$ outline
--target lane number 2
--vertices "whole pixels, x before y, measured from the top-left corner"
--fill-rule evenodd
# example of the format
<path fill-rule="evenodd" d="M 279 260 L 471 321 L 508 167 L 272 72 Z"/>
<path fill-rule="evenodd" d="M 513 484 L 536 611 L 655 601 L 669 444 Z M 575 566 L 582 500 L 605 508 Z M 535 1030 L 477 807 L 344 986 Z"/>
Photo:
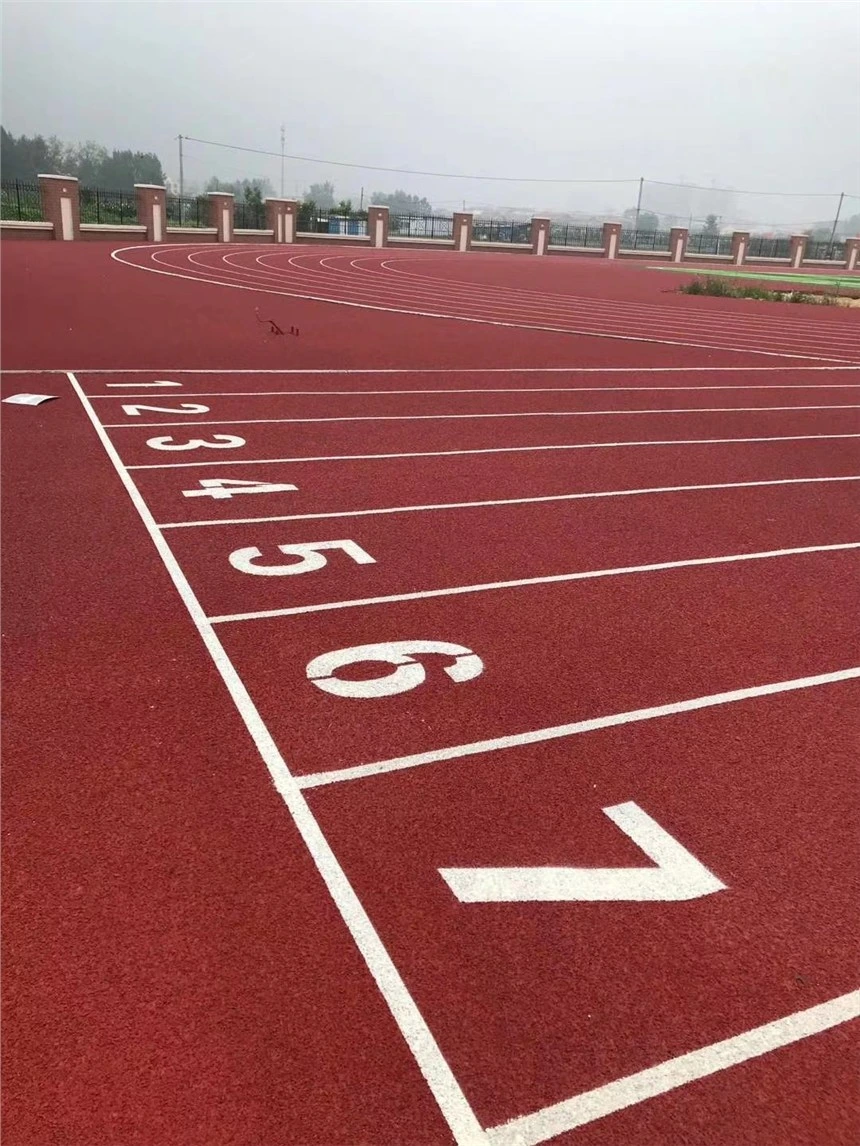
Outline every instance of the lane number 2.
<path fill-rule="evenodd" d="M 473 680 L 483 672 L 484 666 L 480 657 L 466 647 L 448 642 L 428 640 L 407 640 L 358 646 L 334 651 L 320 655 L 309 662 L 306 669 L 307 678 L 323 691 L 340 697 L 368 699 L 389 696 L 409 691 L 421 685 L 426 679 L 425 666 L 414 659 L 419 654 L 436 654 L 455 658 L 453 664 L 444 666 L 443 671 L 456 683 Z M 333 675 L 339 668 L 367 662 L 377 662 L 395 666 L 393 671 L 381 676 L 363 680 L 345 680 Z"/>
<path fill-rule="evenodd" d="M 123 412 L 130 416 L 140 416 L 141 411 L 145 411 L 182 414 L 200 414 L 210 412 L 210 407 L 202 404 L 190 403 L 182 403 L 177 407 L 164 407 L 152 405 L 126 404 L 121 405 Z"/>
<path fill-rule="evenodd" d="M 375 563 L 375 559 L 351 539 L 305 543 L 284 544 L 276 547 L 284 556 L 295 556 L 298 560 L 270 565 L 256 563 L 263 555 L 258 547 L 249 547 L 236 550 L 229 555 L 229 563 L 240 572 L 262 576 L 278 576 L 299 574 L 314 571 L 324 567 L 328 563 L 323 551 L 340 549 L 358 564 Z"/>

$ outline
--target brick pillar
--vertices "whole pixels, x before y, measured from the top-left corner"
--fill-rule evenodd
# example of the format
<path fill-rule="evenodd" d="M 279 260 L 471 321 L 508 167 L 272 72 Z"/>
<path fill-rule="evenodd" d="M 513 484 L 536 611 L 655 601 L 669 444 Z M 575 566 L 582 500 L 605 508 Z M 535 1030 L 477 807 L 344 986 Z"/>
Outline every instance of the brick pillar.
<path fill-rule="evenodd" d="M 790 241 L 789 257 L 790 265 L 793 269 L 801 268 L 806 253 L 807 235 L 792 235 Z"/>
<path fill-rule="evenodd" d="M 853 237 L 845 240 L 845 268 L 849 271 L 855 271 L 860 263 L 860 237 Z"/>
<path fill-rule="evenodd" d="M 294 200 L 267 198 L 265 202 L 266 226 L 273 230 L 273 242 L 278 243 L 292 243 L 296 242 L 298 203 Z"/>
<path fill-rule="evenodd" d="M 531 220 L 530 238 L 532 249 L 532 253 L 536 255 L 545 255 L 549 246 L 551 222 L 548 218 L 536 217 Z"/>
<path fill-rule="evenodd" d="M 146 237 L 148 242 L 162 242 L 165 236 L 166 222 L 166 188 L 158 185 L 134 184 L 138 222 L 146 227 Z"/>
<path fill-rule="evenodd" d="M 605 258 L 612 259 L 617 258 L 620 247 L 620 242 L 622 227 L 622 223 L 607 222 L 603 224 L 603 254 Z"/>
<path fill-rule="evenodd" d="M 734 232 L 732 236 L 731 254 L 733 263 L 737 265 L 742 265 L 745 261 L 746 256 L 749 246 L 750 233 L 746 232 Z"/>
<path fill-rule="evenodd" d="M 68 241 L 80 239 L 80 208 L 79 183 L 76 177 L 58 175 L 40 174 L 38 180 L 40 191 L 42 216 L 43 220 L 53 223 L 53 234 L 55 239 Z"/>
<path fill-rule="evenodd" d="M 669 243 L 670 251 L 670 258 L 673 263 L 680 263 L 684 260 L 689 236 L 689 229 L 679 227 L 670 229 L 670 239 Z"/>
<path fill-rule="evenodd" d="M 217 242 L 231 242 L 233 237 L 233 221 L 234 197 L 233 193 L 211 192 L 207 195 L 209 199 L 209 225 L 217 229 Z"/>
<path fill-rule="evenodd" d="M 473 214 L 465 212 L 454 212 L 453 219 L 454 250 L 461 252 L 469 251 L 471 247 L 473 224 Z"/>
<path fill-rule="evenodd" d="M 387 206 L 377 206 L 371 205 L 368 209 L 368 232 L 372 247 L 384 247 L 388 245 L 389 218 L 389 210 Z"/>

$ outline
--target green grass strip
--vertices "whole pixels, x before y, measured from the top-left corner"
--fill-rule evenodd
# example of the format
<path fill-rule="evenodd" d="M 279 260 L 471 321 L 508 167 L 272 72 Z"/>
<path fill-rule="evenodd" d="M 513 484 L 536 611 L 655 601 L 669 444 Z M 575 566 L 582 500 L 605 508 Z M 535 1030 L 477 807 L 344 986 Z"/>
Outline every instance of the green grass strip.
<path fill-rule="evenodd" d="M 748 272 L 740 270 L 708 269 L 694 269 L 688 266 L 674 266 L 656 265 L 649 269 L 696 275 L 700 277 L 722 277 L 764 281 L 822 285 L 843 288 L 852 288 L 860 290 L 860 275 L 844 276 L 771 272 Z"/>

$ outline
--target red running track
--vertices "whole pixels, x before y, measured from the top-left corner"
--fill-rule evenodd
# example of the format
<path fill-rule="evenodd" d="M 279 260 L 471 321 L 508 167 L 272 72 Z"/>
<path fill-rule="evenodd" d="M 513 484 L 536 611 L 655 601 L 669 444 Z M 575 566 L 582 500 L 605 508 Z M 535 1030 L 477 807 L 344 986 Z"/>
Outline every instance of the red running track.
<path fill-rule="evenodd" d="M 57 275 L 13 278 L 13 313 L 75 282 L 73 337 L 53 323 L 57 344 L 117 373 L 5 375 L 2 391 L 55 393 L 59 400 L 38 408 L 4 406 L 4 1133 L 12 1146 L 420 1144 L 670 1146 L 683 1142 L 852 1146 L 858 1137 L 855 919 L 860 876 L 852 827 L 858 678 L 858 371 L 754 355 L 524 331 L 364 311 L 360 328 L 325 304 L 300 302 L 321 340 L 300 346 L 299 374 L 261 363 L 260 344 L 244 355 L 232 322 L 237 292 L 123 267 L 98 248 L 58 256 Z M 475 257 L 418 261 L 466 283 L 517 262 L 530 291 L 552 297 L 562 273 L 575 273 L 578 293 L 656 306 L 647 270 Z M 464 680 L 445 675 L 454 655 L 418 654 L 400 693 L 363 695 L 391 666 L 369 661 L 334 669 L 346 690 L 319 688 L 307 666 L 333 650 L 414 639 L 451 642 L 471 658 Z M 692 898 L 643 900 L 619 890 L 618 875 L 663 863 L 674 880 L 679 855 L 693 870 Z M 12 334 L 15 366 L 75 366 L 26 328 Z M 596 900 L 563 899 L 549 871 L 609 872 Z M 141 363 L 142 331 L 104 323 L 97 299 L 115 316 L 133 301 L 142 326 L 164 330 Z M 174 445 L 215 432 L 248 439 L 226 450 L 165 450 L 146 441 L 171 435 Z M 502 869 L 488 901 L 462 899 L 454 874 Z M 207 341 L 182 344 L 164 309 L 206 322 Z M 608 812 L 634 804 L 648 829 L 637 841 Z M 515 367 L 560 366 L 560 338 L 580 368 L 537 373 Z M 816 317 L 801 336 L 821 348 L 833 332 Z M 509 900 L 511 873 L 545 898 Z M 453 343 L 411 332 L 458 328 Z M 279 552 L 334 541 L 354 547 Z M 175 415 L 183 401 L 211 409 Z"/>

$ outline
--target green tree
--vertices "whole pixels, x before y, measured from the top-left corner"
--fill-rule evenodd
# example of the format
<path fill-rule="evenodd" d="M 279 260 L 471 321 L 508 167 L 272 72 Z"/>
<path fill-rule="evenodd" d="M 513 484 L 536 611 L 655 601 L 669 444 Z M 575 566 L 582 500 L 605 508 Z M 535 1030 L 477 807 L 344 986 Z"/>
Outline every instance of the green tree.
<path fill-rule="evenodd" d="M 433 213 L 431 205 L 427 199 L 415 195 L 411 195 L 400 189 L 392 193 L 386 193 L 378 191 L 374 191 L 370 201 L 373 205 L 388 206 L 390 211 L 396 214 L 408 214 L 424 216 L 429 216 Z"/>
<path fill-rule="evenodd" d="M 329 210 L 335 206 L 334 190 L 334 184 L 328 181 L 327 182 L 311 184 L 310 188 L 305 197 L 308 200 L 313 202 L 319 208 L 323 210 Z"/>
<path fill-rule="evenodd" d="M 339 202 L 334 209 L 336 214 L 340 215 L 351 216 L 353 213 L 353 205 L 351 200 L 347 199 Z"/>
<path fill-rule="evenodd" d="M 703 228 L 704 234 L 719 234 L 719 218 L 714 214 L 710 214 L 706 216 Z"/>
<path fill-rule="evenodd" d="M 645 209 L 640 209 L 638 221 L 638 230 L 643 232 L 652 231 L 656 231 L 660 229 L 659 217 L 654 213 Z M 623 223 L 629 228 L 637 227 L 636 210 L 634 206 L 624 211 L 622 217 Z"/>

